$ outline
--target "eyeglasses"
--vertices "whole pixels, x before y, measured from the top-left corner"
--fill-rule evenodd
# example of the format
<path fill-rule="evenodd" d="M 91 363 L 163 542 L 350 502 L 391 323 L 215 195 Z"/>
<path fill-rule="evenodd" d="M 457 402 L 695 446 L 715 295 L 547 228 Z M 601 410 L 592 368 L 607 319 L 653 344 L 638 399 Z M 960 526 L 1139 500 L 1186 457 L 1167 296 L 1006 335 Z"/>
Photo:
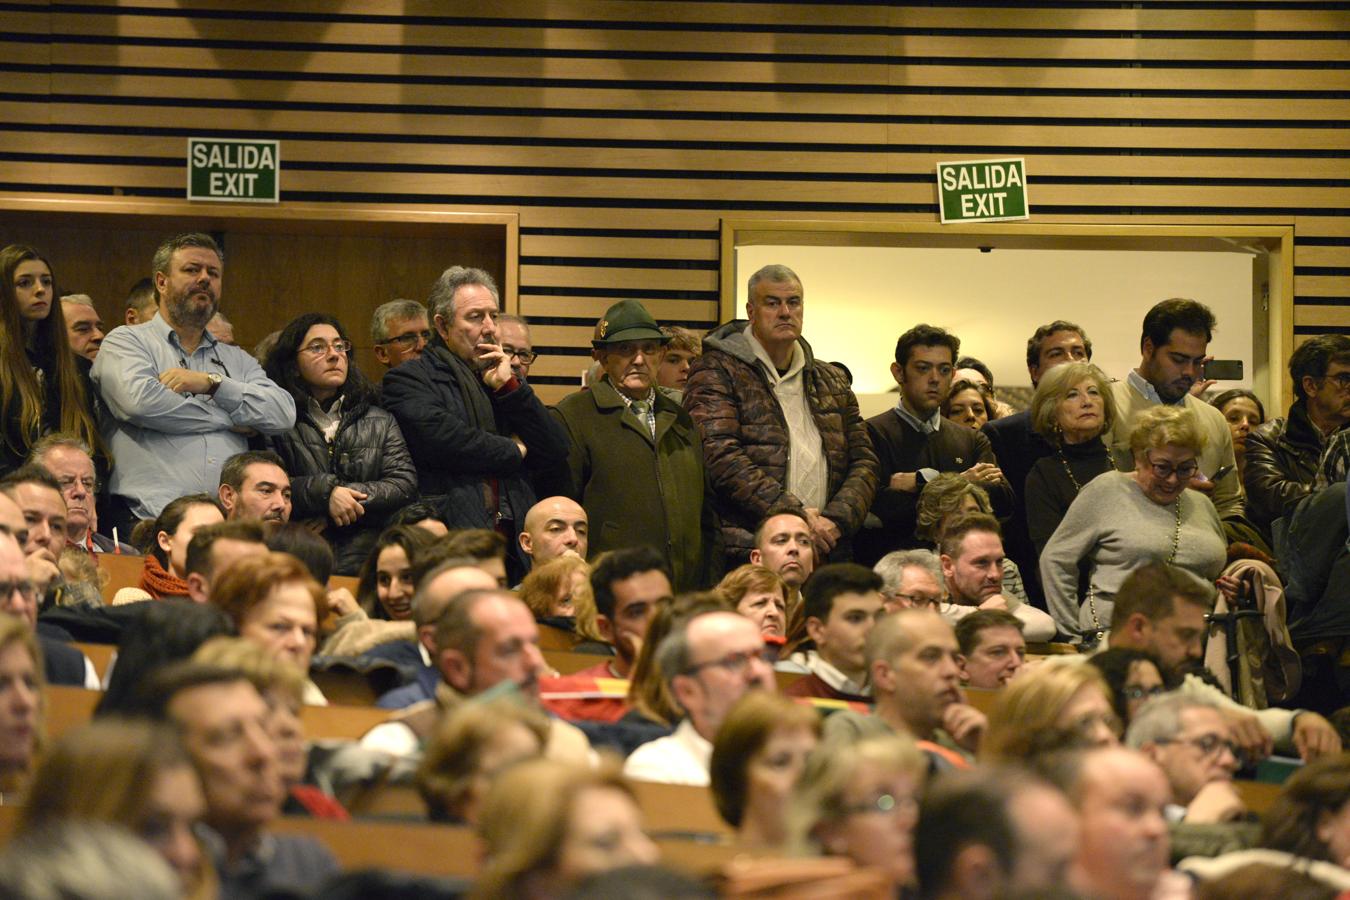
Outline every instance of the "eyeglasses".
<path fill-rule="evenodd" d="M 1166 480 L 1175 475 L 1182 481 L 1189 481 L 1199 471 L 1199 464 L 1194 459 L 1175 467 L 1165 462 L 1155 462 L 1145 454 L 1154 475 L 1161 480 Z"/>
<path fill-rule="evenodd" d="M 881 794 L 869 801 L 841 806 L 842 815 L 871 814 L 891 814 L 898 811 L 910 814 L 916 813 L 918 809 L 918 802 L 913 796 L 903 796 L 897 797 L 891 794 Z"/>
<path fill-rule="evenodd" d="M 530 365 L 537 358 L 537 354 L 531 350 L 525 349 L 518 349 L 504 343 L 501 347 L 502 352 L 508 356 L 519 360 L 522 365 Z"/>
<path fill-rule="evenodd" d="M 1350 390 L 1350 372 L 1341 372 L 1334 375 L 1323 376 L 1323 380 L 1334 381 L 1339 389 L 1343 390 Z"/>
<path fill-rule="evenodd" d="M 331 350 L 341 354 L 345 354 L 351 351 L 353 346 L 350 341 L 339 339 L 331 342 L 320 340 L 315 340 L 301 348 L 301 352 L 317 357 L 326 355 Z"/>
<path fill-rule="evenodd" d="M 1242 761 L 1241 749 L 1233 742 L 1212 733 L 1193 738 L 1178 738 L 1156 739 L 1155 742 L 1160 744 L 1175 743 L 1189 744 L 1199 750 L 1203 757 L 1211 757 L 1226 748 L 1235 759 Z"/>
<path fill-rule="evenodd" d="M 425 343 L 429 342 L 432 337 L 432 331 L 428 330 L 422 330 L 420 331 L 413 331 L 377 342 L 377 345 L 382 346 L 392 344 L 396 344 L 405 350 L 412 348 L 420 342 Z"/>
<path fill-rule="evenodd" d="M 1123 688 L 1123 694 L 1126 699 L 1132 701 L 1136 701 L 1161 695 L 1166 692 L 1166 688 L 1161 685 L 1151 687 L 1131 686 L 1128 685 Z"/>
<path fill-rule="evenodd" d="M 720 659 L 691 665 L 683 671 L 685 675 L 693 675 L 706 668 L 717 666 L 732 675 L 742 675 L 748 670 L 754 660 L 758 660 L 772 667 L 777 652 L 777 648 L 766 648 L 756 652 L 741 652 L 731 654 Z"/>
<path fill-rule="evenodd" d="M 87 493 L 96 493 L 99 486 L 97 480 L 92 477 L 77 478 L 73 476 L 64 476 L 57 479 L 62 491 L 65 492 L 73 488 L 77 483 L 84 488 Z"/>
<path fill-rule="evenodd" d="M 25 579 L 0 582 L 0 598 L 8 599 L 17 591 L 25 601 L 32 602 L 37 594 L 37 588 L 33 581 Z"/>
<path fill-rule="evenodd" d="M 905 593 L 898 591 L 892 591 L 887 595 L 892 599 L 902 601 L 912 608 L 922 609 L 939 607 L 943 601 L 941 596 L 929 596 Z"/>

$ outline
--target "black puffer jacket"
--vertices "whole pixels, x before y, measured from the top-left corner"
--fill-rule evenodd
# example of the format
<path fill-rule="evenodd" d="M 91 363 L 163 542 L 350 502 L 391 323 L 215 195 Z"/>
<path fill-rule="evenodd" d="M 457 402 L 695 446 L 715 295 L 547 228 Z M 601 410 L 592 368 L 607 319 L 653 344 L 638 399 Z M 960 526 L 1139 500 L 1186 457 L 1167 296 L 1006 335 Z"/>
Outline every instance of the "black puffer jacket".
<path fill-rule="evenodd" d="M 1288 418 L 1276 418 L 1259 426 L 1250 433 L 1246 441 L 1244 484 L 1247 495 L 1247 515 L 1269 539 L 1272 522 L 1286 514 L 1291 506 L 1311 491 L 1326 442 L 1310 419 L 1303 402 L 1299 401 L 1290 406 Z"/>
<path fill-rule="evenodd" d="M 269 446 L 281 456 L 292 479 L 293 520 L 321 518 L 329 521 L 324 534 L 334 546 L 336 575 L 355 575 L 391 514 L 414 500 L 417 490 L 417 474 L 400 428 L 392 415 L 380 407 L 359 400 L 351 409 L 343 409 L 334 441 L 330 446 L 311 417 L 306 404 L 297 402 L 297 423 L 289 432 L 269 438 Z M 365 514 L 352 525 L 340 528 L 328 520 L 328 500 L 333 488 L 340 485 L 366 494 Z"/>

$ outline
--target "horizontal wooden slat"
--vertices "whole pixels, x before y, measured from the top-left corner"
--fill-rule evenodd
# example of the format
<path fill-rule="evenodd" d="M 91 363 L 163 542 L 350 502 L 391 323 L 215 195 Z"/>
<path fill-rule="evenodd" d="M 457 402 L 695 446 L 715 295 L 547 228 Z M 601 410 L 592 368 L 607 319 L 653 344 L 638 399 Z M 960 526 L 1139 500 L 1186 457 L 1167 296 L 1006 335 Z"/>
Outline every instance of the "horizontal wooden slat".
<path fill-rule="evenodd" d="M 818 11 L 803 3 L 712 3 L 670 4 L 661 9 L 661 21 L 675 23 L 722 24 L 730 27 L 814 27 L 823 31 L 831 27 L 866 28 L 1024 28 L 1078 30 L 1089 29 L 1221 29 L 1226 30 L 1345 29 L 1344 16 L 1334 11 L 1251 3 L 1228 8 L 1159 8 L 1155 6 L 1127 8 L 981 8 L 878 6 L 867 4 L 831 4 L 828 21 L 822 22 Z M 515 0 L 509 9 L 514 18 L 611 22 L 642 21 L 650 17 L 651 6 L 639 0 L 610 0 L 602 5 L 586 0 Z M 390 5 L 384 0 L 345 0 L 338 15 L 327 0 L 294 0 L 286 5 L 286 11 L 341 17 L 391 14 Z M 451 10 L 457 16 L 501 20 L 502 6 L 495 0 L 459 0 Z M 262 2 L 242 3 L 231 0 L 197 0 L 193 9 L 239 12 L 252 9 L 266 14 L 276 6 Z M 400 4 L 399 11 L 416 16 L 446 16 L 445 4 L 422 0 Z M 180 6 L 173 0 L 142 0 L 136 6 L 176 11 Z"/>
<path fill-rule="evenodd" d="M 1350 276 L 1341 275 L 1335 276 L 1308 276 L 1296 275 L 1295 282 L 1295 291 L 1297 296 L 1322 297 L 1350 297 Z"/>
<path fill-rule="evenodd" d="M 668 177 L 697 177 L 708 170 L 733 179 L 740 173 L 785 172 L 884 178 L 898 175 L 935 179 L 934 165 L 954 154 L 745 150 L 671 150 L 631 148 L 549 148 L 548 167 L 599 170 L 597 174 L 615 170 L 640 170 Z M 1267 180 L 1350 179 L 1347 161 L 1342 158 L 1301 158 L 1295 163 L 1278 157 L 1198 157 L 1049 155 L 1030 154 L 1027 173 L 1034 180 L 1089 176 L 1099 179 L 1171 178 Z M 538 167 L 540 149 L 528 146 L 478 146 L 449 144 L 348 143 L 342 161 L 344 171 L 360 171 L 367 165 Z M 141 158 L 182 165 L 186 155 L 186 136 L 160 137 L 69 132 L 7 131 L 0 127 L 7 153 L 43 154 L 56 151 L 72 155 Z M 333 142 L 286 139 L 283 143 L 283 167 L 332 161 Z"/>
<path fill-rule="evenodd" d="M 1296 306 L 1294 316 L 1294 325 L 1301 326 L 1350 327 L 1350 307 L 1344 306 Z"/>
<path fill-rule="evenodd" d="M 889 96 L 881 93 L 843 95 L 824 90 L 770 94 L 759 91 L 700 91 L 694 86 L 636 90 L 628 87 L 628 80 L 615 80 L 612 87 L 556 87 L 468 85 L 418 85 L 418 104 L 502 107 L 647 110 L 704 113 L 777 113 L 785 115 L 837 115 L 845 102 L 849 115 L 894 116 L 954 116 L 1017 120 L 1030 118 L 1184 120 L 1298 120 L 1342 122 L 1346 114 L 1344 100 L 1269 98 L 1005 97 L 928 94 Z M 96 75 L 53 73 L 49 90 L 59 94 L 102 96 L 192 97 L 203 99 L 249 99 L 270 85 L 254 80 L 201 79 L 193 69 L 184 69 L 181 74 L 160 76 L 126 74 Z M 333 101 L 338 89 L 341 102 L 393 106 L 406 102 L 407 84 L 300 82 L 282 86 L 285 99 L 291 103 Z M 64 51 L 77 54 L 82 48 L 71 46 Z"/>
<path fill-rule="evenodd" d="M 892 37 L 815 32 L 769 34 L 758 31 L 711 31 L 698 33 L 700 48 L 706 52 L 749 53 L 865 53 L 890 43 L 891 50 L 912 56 L 1034 58 L 1073 59 L 1077 58 L 1236 59 L 1249 60 L 1344 59 L 1349 52 L 1343 40 L 1264 38 L 1256 31 L 1239 38 L 1190 39 L 1181 35 L 1164 39 L 1105 36 L 1038 38 L 964 35 L 908 34 Z M 621 47 L 628 51 L 666 51 L 672 48 L 672 38 L 685 32 L 653 28 L 647 15 L 647 27 L 607 29 L 512 27 L 478 27 L 327 22 L 320 33 L 324 43 L 441 46 L 467 41 L 481 47 L 539 46 L 557 50 L 604 50 Z M 200 25 L 188 18 L 166 17 L 57 15 L 52 22 L 53 33 L 105 34 L 111 31 L 124 37 L 204 39 Z M 248 22 L 213 19 L 208 39 L 215 41 L 252 41 L 274 39 L 275 30 L 261 36 Z"/>

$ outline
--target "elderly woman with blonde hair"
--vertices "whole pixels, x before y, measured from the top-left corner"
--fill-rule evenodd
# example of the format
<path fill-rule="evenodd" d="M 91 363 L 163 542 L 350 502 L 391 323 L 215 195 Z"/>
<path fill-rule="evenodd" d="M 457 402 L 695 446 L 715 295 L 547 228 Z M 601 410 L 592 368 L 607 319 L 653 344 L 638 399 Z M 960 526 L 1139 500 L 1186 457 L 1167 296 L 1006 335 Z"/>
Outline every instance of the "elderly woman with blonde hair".
<path fill-rule="evenodd" d="M 1078 494 L 1041 554 L 1041 575 L 1049 610 L 1063 633 L 1084 635 L 1090 644 L 1097 641 L 1110 622 L 1115 594 L 1131 571 L 1147 561 L 1158 560 L 1180 567 L 1204 582 L 1215 583 L 1226 564 L 1227 544 L 1216 508 L 1202 490 L 1186 490 L 1193 482 L 1206 487 L 1197 459 L 1207 440 L 1194 412 L 1161 404 L 1138 414 L 1130 433 L 1130 447 L 1134 460 L 1134 472 L 1108 472 L 1094 479 Z M 1223 578 L 1218 585 L 1226 592 L 1234 591 L 1235 583 Z M 1080 594 L 1080 566 L 1085 570 L 1086 591 Z"/>
<path fill-rule="evenodd" d="M 1099 670 L 1074 657 L 1054 657 L 1026 671 L 1000 691 L 988 716 L 988 727 L 981 745 L 982 762 L 1017 762 L 1039 754 L 1074 748 L 1119 745 L 1122 725 L 1112 706 L 1109 688 Z"/>
<path fill-rule="evenodd" d="M 928 766 L 926 757 L 908 736 L 888 735 L 851 740 L 840 736 L 821 742 L 813 753 L 790 801 L 787 823 L 789 848 L 800 855 L 825 855 L 845 857 L 859 865 L 879 869 L 899 893 L 916 880 L 913 834 L 918 819 L 919 797 Z"/>
<path fill-rule="evenodd" d="M 1114 470 L 1114 464 L 1102 436 L 1109 433 L 1116 418 L 1115 402 L 1108 379 L 1096 366 L 1086 362 L 1071 362 L 1053 368 L 1043 374 L 1036 388 L 1029 410 L 1032 428 L 1053 448 L 1053 453 L 1036 461 L 1027 475 L 1025 489 L 1028 531 L 1038 553 L 1042 550 L 1067 510 L 1084 486 L 1100 475 Z"/>
<path fill-rule="evenodd" d="M 606 760 L 597 768 L 579 767 L 552 760 L 542 759 L 520 763 L 501 774 L 486 794 L 477 829 L 484 846 L 484 863 L 472 897 L 535 900 L 562 896 L 585 877 L 624 866 L 654 864 L 660 852 L 644 831 L 635 794 L 614 761 Z"/>

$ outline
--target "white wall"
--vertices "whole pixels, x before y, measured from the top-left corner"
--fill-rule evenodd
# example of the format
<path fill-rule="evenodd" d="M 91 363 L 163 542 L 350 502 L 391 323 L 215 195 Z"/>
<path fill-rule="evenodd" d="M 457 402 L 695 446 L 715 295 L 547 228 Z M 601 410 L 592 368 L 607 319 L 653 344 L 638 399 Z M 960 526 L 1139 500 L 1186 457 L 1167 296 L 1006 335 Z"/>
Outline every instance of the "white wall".
<path fill-rule="evenodd" d="M 804 334 L 819 358 L 849 365 L 865 416 L 895 405 L 889 368 L 898 335 L 920 321 L 941 326 L 961 337 L 963 353 L 982 359 L 993 371 L 998 385 L 1031 387 L 1025 364 L 1025 342 L 1039 324 L 1063 318 L 1083 326 L 1094 343 L 1094 361 L 1111 376 L 1121 378 L 1139 363 L 1139 338 L 1143 315 L 1158 300 L 1189 296 L 1214 310 L 1219 324 L 1208 350 L 1216 357 L 1243 359 L 1245 380 L 1217 386 L 1253 388 L 1252 257 L 1247 253 L 1138 251 L 998 250 L 790 246 L 743 246 L 737 249 L 737 317 L 743 317 L 748 275 L 769 262 L 786 264 L 801 276 L 806 297 Z"/>

